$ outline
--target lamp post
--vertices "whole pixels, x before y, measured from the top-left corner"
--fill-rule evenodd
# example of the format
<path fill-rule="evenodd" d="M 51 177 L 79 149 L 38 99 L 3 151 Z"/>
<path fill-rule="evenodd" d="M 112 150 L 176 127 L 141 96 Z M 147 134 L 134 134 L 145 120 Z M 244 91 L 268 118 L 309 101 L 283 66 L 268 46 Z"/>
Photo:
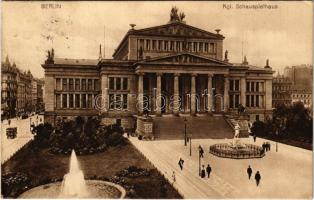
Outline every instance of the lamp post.
<path fill-rule="evenodd" d="M 192 137 L 191 133 L 189 137 L 190 147 L 190 157 L 191 155 L 191 151 L 192 153 L 191 149 Z"/>
<path fill-rule="evenodd" d="M 201 174 L 201 150 L 199 147 L 199 177 Z"/>
<path fill-rule="evenodd" d="M 184 145 L 187 146 L 187 132 L 186 134 L 187 120 L 185 116 L 184 121 L 185 126 L 184 135 Z"/>

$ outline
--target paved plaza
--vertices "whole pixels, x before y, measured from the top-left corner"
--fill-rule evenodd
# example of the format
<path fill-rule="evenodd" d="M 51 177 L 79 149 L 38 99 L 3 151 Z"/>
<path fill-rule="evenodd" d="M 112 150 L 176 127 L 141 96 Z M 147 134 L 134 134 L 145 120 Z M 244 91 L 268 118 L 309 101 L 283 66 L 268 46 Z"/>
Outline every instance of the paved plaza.
<path fill-rule="evenodd" d="M 173 185 L 185 198 L 311 198 L 312 194 L 312 151 L 302 149 L 283 144 L 278 144 L 278 152 L 276 152 L 275 142 L 270 141 L 271 145 L 271 151 L 266 153 L 265 157 L 261 159 L 230 159 L 217 157 L 209 153 L 209 146 L 214 143 L 231 142 L 231 139 L 198 139 L 192 140 L 192 157 L 189 156 L 189 143 L 184 147 L 184 140 L 173 140 L 141 141 L 131 136 L 130 140 L 147 159 L 171 182 L 173 182 L 172 176 L 172 172 L 175 171 L 176 180 Z M 199 144 L 204 148 L 205 154 L 201 161 L 206 167 L 208 163 L 212 166 L 212 172 L 210 178 L 201 179 L 198 175 L 198 149 Z M 257 170 L 261 172 L 261 184 L 257 187 L 255 183 L 254 176 Z M 249 164 L 253 170 L 253 175 L 249 181 L 246 170 Z M 180 170 L 178 163 L 180 157 L 185 161 L 183 171 Z M 252 137 L 243 139 L 245 143 L 253 143 Z M 260 145 L 266 140 L 258 138 L 255 144 Z"/>
<path fill-rule="evenodd" d="M 35 115 L 31 117 L 26 119 L 18 119 L 18 120 L 15 118 L 11 119 L 11 123 L 9 126 L 8 121 L 9 120 L 4 120 L 1 125 L 1 165 L 11 157 L 21 148 L 28 142 L 33 139 L 33 135 L 31 134 L 30 127 L 30 123 L 34 123 L 36 125 L 40 123 L 40 118 L 43 123 L 43 116 L 39 115 L 38 116 L 38 121 L 37 119 L 37 115 Z M 6 129 L 9 127 L 17 127 L 17 137 L 13 139 L 8 139 L 6 135 Z"/>

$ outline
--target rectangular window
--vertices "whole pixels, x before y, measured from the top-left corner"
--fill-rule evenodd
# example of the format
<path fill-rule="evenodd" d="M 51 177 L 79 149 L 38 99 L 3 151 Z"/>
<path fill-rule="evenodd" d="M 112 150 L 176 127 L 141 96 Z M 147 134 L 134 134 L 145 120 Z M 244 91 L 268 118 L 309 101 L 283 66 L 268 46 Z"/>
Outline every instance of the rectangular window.
<path fill-rule="evenodd" d="M 73 80 L 71 77 L 69 80 L 69 90 L 73 91 L 74 89 L 74 85 Z"/>
<path fill-rule="evenodd" d="M 80 94 L 75 94 L 75 106 L 76 108 L 80 108 Z"/>
<path fill-rule="evenodd" d="M 146 50 L 150 50 L 150 40 L 146 40 Z"/>
<path fill-rule="evenodd" d="M 61 80 L 62 79 L 58 78 L 56 80 L 56 90 L 61 90 Z"/>
<path fill-rule="evenodd" d="M 239 104 L 239 95 L 235 95 L 235 107 L 238 108 Z"/>
<path fill-rule="evenodd" d="M 250 82 L 246 82 L 246 91 L 249 92 L 250 92 Z"/>
<path fill-rule="evenodd" d="M 62 85 L 63 85 L 62 89 L 63 91 L 67 90 L 67 79 L 63 78 L 65 79 L 62 79 Z"/>
<path fill-rule="evenodd" d="M 113 90 L 114 88 L 114 77 L 109 77 L 109 89 Z"/>
<path fill-rule="evenodd" d="M 199 52 L 203 52 L 203 42 L 200 42 L 199 45 Z"/>
<path fill-rule="evenodd" d="M 215 53 L 214 44 L 215 43 L 210 43 L 210 53 Z"/>
<path fill-rule="evenodd" d="M 73 108 L 74 104 L 74 99 L 72 98 L 74 98 L 73 95 L 74 94 L 69 94 L 69 108 Z"/>
<path fill-rule="evenodd" d="M 256 86 L 255 91 L 258 92 L 259 92 L 259 82 L 256 82 Z"/>
<path fill-rule="evenodd" d="M 239 91 L 239 87 L 240 83 L 239 80 L 235 80 L 235 91 Z"/>
<path fill-rule="evenodd" d="M 256 106 L 254 104 L 254 95 L 251 95 L 251 107 L 252 107 Z"/>
<path fill-rule="evenodd" d="M 197 42 L 193 42 L 193 52 L 197 52 Z"/>
<path fill-rule="evenodd" d="M 152 50 L 156 50 L 156 40 L 152 40 Z"/>
<path fill-rule="evenodd" d="M 251 82 L 251 90 L 249 91 L 254 92 L 254 86 L 255 82 Z"/>
<path fill-rule="evenodd" d="M 56 94 L 56 108 L 59 109 L 61 108 L 61 95 L 60 94 Z"/>
<path fill-rule="evenodd" d="M 246 95 L 246 107 L 250 107 L 249 100 L 250 100 L 249 95 Z"/>
<path fill-rule="evenodd" d="M 204 50 L 207 54 L 208 52 L 208 43 L 205 43 L 204 48 Z"/>
<path fill-rule="evenodd" d="M 123 109 L 127 109 L 127 102 L 128 104 L 127 94 L 123 94 Z"/>
<path fill-rule="evenodd" d="M 259 95 L 256 95 L 256 107 L 259 107 Z"/>
<path fill-rule="evenodd" d="M 88 79 L 88 90 L 91 91 L 92 89 L 92 79 Z"/>
<path fill-rule="evenodd" d="M 87 105 L 85 104 L 87 103 L 86 100 L 86 94 L 82 94 L 82 108 L 86 108 Z"/>
<path fill-rule="evenodd" d="M 88 94 L 88 108 L 92 108 L 92 94 Z"/>
<path fill-rule="evenodd" d="M 170 41 L 170 51 L 173 51 L 174 49 L 174 41 Z"/>
<path fill-rule="evenodd" d="M 75 90 L 78 90 L 76 91 L 80 90 L 80 79 L 75 79 Z"/>
<path fill-rule="evenodd" d="M 176 41 L 176 51 L 180 51 L 180 41 Z"/>
<path fill-rule="evenodd" d="M 64 94 L 62 96 L 62 108 L 67 108 L 67 96 L 68 95 Z"/>
<path fill-rule="evenodd" d="M 94 90 L 97 91 L 99 90 L 99 80 L 98 79 L 94 79 Z"/>
<path fill-rule="evenodd" d="M 230 80 L 229 84 L 230 82 L 230 86 L 229 90 L 232 91 L 233 91 L 234 85 L 234 80 Z"/>
<path fill-rule="evenodd" d="M 117 78 L 116 79 L 116 90 L 121 90 L 121 78 L 119 77 Z"/>
<path fill-rule="evenodd" d="M 158 40 L 158 50 L 162 50 L 162 40 Z"/>
<path fill-rule="evenodd" d="M 84 90 L 85 92 L 86 88 L 86 79 L 82 79 L 82 87 L 81 85 L 82 90 Z"/>
<path fill-rule="evenodd" d="M 115 97 L 115 109 L 120 110 L 122 109 L 122 103 L 123 103 L 122 99 L 122 95 L 120 94 L 116 94 Z"/>
<path fill-rule="evenodd" d="M 128 88 L 128 78 L 123 78 L 123 90 L 127 90 Z"/>
<path fill-rule="evenodd" d="M 168 41 L 164 41 L 164 50 L 167 51 L 168 51 Z"/>
<path fill-rule="evenodd" d="M 188 42 L 188 46 L 187 49 L 188 51 L 192 51 L 192 42 Z"/>

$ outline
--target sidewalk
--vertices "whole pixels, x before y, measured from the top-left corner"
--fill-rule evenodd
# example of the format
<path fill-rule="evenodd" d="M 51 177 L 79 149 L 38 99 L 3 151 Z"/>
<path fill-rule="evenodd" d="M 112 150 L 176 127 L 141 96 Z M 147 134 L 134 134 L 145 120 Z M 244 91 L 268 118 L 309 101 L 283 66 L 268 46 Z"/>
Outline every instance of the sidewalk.
<path fill-rule="evenodd" d="M 128 138 L 134 146 L 172 183 L 172 172 L 175 171 L 176 177 L 176 181 L 173 185 L 184 198 L 310 198 L 312 195 L 312 152 L 282 144 L 279 144 L 278 152 L 275 152 L 275 142 L 271 142 L 272 148 L 270 152 L 267 152 L 265 157 L 261 159 L 245 159 L 243 160 L 220 158 L 208 153 L 209 145 L 216 143 L 230 142 L 230 139 L 198 139 L 192 140 L 192 157 L 189 156 L 189 143 L 185 147 L 183 140 L 169 140 L 147 141 L 141 141 L 134 137 Z M 209 163 L 212 168 L 211 177 L 203 179 L 198 176 L 198 144 L 203 146 L 205 153 L 202 162 L 205 166 Z M 258 169 L 263 177 L 260 186 L 256 187 L 254 178 L 249 181 L 246 172 L 247 165 L 252 165 L 254 175 Z M 180 156 L 184 161 L 184 170 L 180 170 L 178 163 Z M 244 138 L 243 142 L 253 144 L 253 138 Z M 265 140 L 258 138 L 255 144 L 260 146 Z"/>

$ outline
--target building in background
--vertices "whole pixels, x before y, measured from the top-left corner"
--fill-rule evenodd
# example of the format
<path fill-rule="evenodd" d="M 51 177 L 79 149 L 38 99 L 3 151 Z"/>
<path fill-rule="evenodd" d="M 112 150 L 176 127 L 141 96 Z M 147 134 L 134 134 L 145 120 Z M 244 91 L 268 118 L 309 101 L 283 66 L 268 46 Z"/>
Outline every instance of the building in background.
<path fill-rule="evenodd" d="M 278 74 L 275 78 L 274 76 L 272 85 L 273 89 L 272 98 L 272 103 L 274 108 L 278 105 L 282 104 L 286 105 L 290 105 L 292 101 L 292 95 L 291 97 L 292 89 L 292 82 L 289 78 L 282 76 L 284 75 L 279 75 L 279 72 Z"/>
<path fill-rule="evenodd" d="M 284 72 L 284 77 L 289 78 L 291 81 L 294 89 L 297 90 L 306 90 L 310 89 L 310 91 L 313 87 L 313 69 L 311 65 L 307 65 L 303 64 L 305 65 L 301 65 L 289 67 L 285 67 Z"/>
<path fill-rule="evenodd" d="M 5 62 L 1 62 L 1 101 L 1 114 L 3 118 L 11 117 L 25 113 L 31 112 L 36 110 L 36 106 L 40 103 L 43 107 L 43 93 L 42 89 L 44 84 L 43 80 L 39 81 L 35 79 L 29 70 L 27 72 L 23 71 L 17 67 L 15 63 L 11 64 L 7 55 Z M 40 91 L 37 87 L 39 82 L 41 88 Z"/>
<path fill-rule="evenodd" d="M 291 102 L 292 104 L 297 102 L 301 102 L 305 105 L 303 106 L 309 109 L 312 110 L 312 90 L 306 89 L 302 90 L 298 89 L 299 90 L 292 90 L 291 93 Z"/>
<path fill-rule="evenodd" d="M 8 57 L 7 56 L 5 62 L 2 62 L 1 67 L 1 116 L 4 117 L 10 117 L 15 116 L 16 112 L 17 91 L 18 87 L 17 82 L 17 78 L 18 70 L 15 63 L 11 64 Z"/>

